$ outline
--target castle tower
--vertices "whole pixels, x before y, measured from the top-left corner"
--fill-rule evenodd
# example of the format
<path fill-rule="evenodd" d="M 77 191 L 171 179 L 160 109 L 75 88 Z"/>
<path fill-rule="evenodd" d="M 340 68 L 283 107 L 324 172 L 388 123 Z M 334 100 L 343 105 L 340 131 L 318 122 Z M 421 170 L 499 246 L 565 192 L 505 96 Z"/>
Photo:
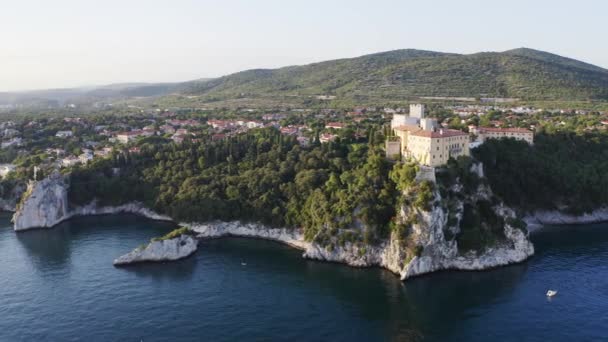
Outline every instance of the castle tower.
<path fill-rule="evenodd" d="M 422 119 L 425 117 L 425 105 L 423 104 L 411 104 L 410 107 L 410 111 L 409 116 L 413 118 Z"/>

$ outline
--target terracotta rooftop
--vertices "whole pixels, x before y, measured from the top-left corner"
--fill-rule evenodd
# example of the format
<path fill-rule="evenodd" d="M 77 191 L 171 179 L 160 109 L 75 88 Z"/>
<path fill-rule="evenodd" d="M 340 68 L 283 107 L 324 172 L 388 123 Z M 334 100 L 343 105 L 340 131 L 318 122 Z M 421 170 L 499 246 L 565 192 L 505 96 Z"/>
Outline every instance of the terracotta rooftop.
<path fill-rule="evenodd" d="M 412 132 L 416 132 L 422 129 L 419 126 L 415 125 L 401 125 L 396 127 L 395 126 L 394 130 L 405 131 Z"/>
<path fill-rule="evenodd" d="M 460 136 L 468 136 L 468 134 L 464 132 L 458 130 L 444 129 L 440 129 L 442 130 L 434 131 L 428 131 L 422 130 L 412 133 L 413 136 L 425 137 L 430 138 L 442 138 Z"/>
<path fill-rule="evenodd" d="M 496 128 L 484 127 L 480 127 L 479 130 L 483 132 L 483 131 L 490 132 L 502 132 L 521 133 L 531 133 L 533 132 L 529 130 L 524 128 Z"/>

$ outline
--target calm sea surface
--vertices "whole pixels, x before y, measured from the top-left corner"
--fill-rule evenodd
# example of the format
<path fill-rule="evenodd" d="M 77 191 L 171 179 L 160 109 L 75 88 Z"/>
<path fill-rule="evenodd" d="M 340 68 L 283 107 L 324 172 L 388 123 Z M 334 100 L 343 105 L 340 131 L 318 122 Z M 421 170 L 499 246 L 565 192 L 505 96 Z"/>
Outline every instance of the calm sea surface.
<path fill-rule="evenodd" d="M 526 263 L 485 272 L 445 272 L 402 282 L 391 273 L 378 269 L 362 269 L 304 260 L 298 251 L 272 242 L 232 238 L 202 242 L 198 252 L 188 259 L 168 264 L 149 264 L 117 269 L 112 266 L 113 259 L 154 237 L 169 231 L 173 226 L 130 216 L 112 216 L 79 218 L 49 230 L 30 231 L 17 234 L 10 228 L 9 215 L 0 215 L 0 341 L 281 341 L 608 341 L 608 225 L 551 228 L 532 236 L 538 253 Z M 554 299 L 548 300 L 544 293 L 551 288 L 560 291 Z"/>

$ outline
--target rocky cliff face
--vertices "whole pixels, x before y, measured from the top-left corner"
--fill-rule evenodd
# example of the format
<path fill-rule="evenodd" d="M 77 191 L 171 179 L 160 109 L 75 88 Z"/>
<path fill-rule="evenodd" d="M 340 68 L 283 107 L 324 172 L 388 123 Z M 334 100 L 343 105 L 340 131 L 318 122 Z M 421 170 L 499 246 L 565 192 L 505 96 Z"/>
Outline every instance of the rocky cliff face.
<path fill-rule="evenodd" d="M 446 238 L 444 231 L 451 230 L 454 235 L 458 233 L 458 227 L 448 227 L 448 212 L 442 206 L 435 206 L 430 212 L 420 211 L 418 220 L 412 227 L 412 237 L 421 250 L 418 254 L 413 255 L 398 238 L 397 234 L 393 233 L 388 241 L 378 246 L 372 247 L 368 246 L 362 247 L 348 243 L 343 247 L 328 249 L 312 244 L 305 251 L 304 256 L 315 259 L 344 262 L 352 266 L 380 266 L 400 275 L 402 280 L 415 276 L 441 270 L 453 269 L 460 270 L 481 270 L 524 261 L 534 253 L 534 248 L 527 235 L 521 230 L 505 224 L 504 229 L 505 240 L 500 242 L 481 251 L 460 251 L 456 240 Z M 514 213 L 509 208 L 497 207 L 498 214 L 504 217 L 514 217 Z M 404 215 L 413 208 L 402 208 L 400 215 Z"/>
<path fill-rule="evenodd" d="M 141 203 L 129 203 L 118 206 L 99 206 L 94 202 L 88 205 L 69 209 L 67 194 L 68 185 L 64 176 L 57 173 L 41 181 L 34 182 L 30 182 L 13 216 L 14 230 L 18 231 L 36 228 L 50 228 L 72 217 L 88 215 L 102 215 L 107 214 L 130 213 L 157 220 L 164 220 L 171 221 L 170 217 L 157 214 L 146 208 Z"/>
<path fill-rule="evenodd" d="M 14 227 L 16 231 L 32 228 L 46 228 L 54 226 L 66 218 L 68 214 L 67 185 L 63 176 L 58 173 L 56 173 L 41 181 L 30 181 L 25 192 L 22 197 L 21 201 L 17 206 L 16 211 L 13 217 Z"/>
<path fill-rule="evenodd" d="M 459 229 L 455 226 L 448 228 L 448 214 L 443 207 L 437 206 L 430 212 L 421 213 L 422 218 L 415 226 L 418 242 L 423 248 L 422 253 L 412 258 L 402 269 L 399 273 L 403 279 L 440 270 L 454 269 L 459 270 L 482 270 L 524 261 L 534 254 L 534 247 L 528 238 L 528 234 L 521 230 L 512 226 L 508 223 L 504 223 L 504 235 L 505 239 L 479 251 L 465 250 L 459 249 L 457 241 L 446 238 L 445 232 L 449 230 L 457 234 Z M 515 217 L 514 211 L 499 205 L 496 209 L 498 215 L 507 218 Z"/>
<path fill-rule="evenodd" d="M 238 222 L 217 222 L 206 224 L 185 224 L 201 238 L 214 238 L 228 235 L 260 238 L 278 241 L 303 250 L 303 256 L 312 259 L 339 262 L 358 267 L 378 266 L 383 267 L 397 274 L 403 279 L 418 275 L 445 269 L 480 270 L 523 261 L 534 253 L 534 249 L 526 233 L 508 224 L 504 224 L 504 239 L 480 251 L 463 251 L 458 248 L 458 243 L 453 236 L 459 233 L 458 223 L 462 220 L 463 202 L 458 203 L 451 209 L 439 204 L 442 200 L 438 191 L 434 191 L 433 207 L 429 210 L 424 210 L 403 206 L 400 211 L 400 218 L 416 214 L 416 219 L 411 227 L 410 238 L 419 248 L 415 253 L 403 243 L 403 239 L 393 232 L 388 240 L 378 245 L 369 246 L 353 243 L 346 243 L 340 246 L 328 247 L 305 241 L 301 230 L 269 228 L 258 224 L 242 224 Z M 110 214 L 124 212 L 134 213 L 155 219 L 167 220 L 171 218 L 156 214 L 136 203 L 115 207 L 99 207 L 94 204 L 69 210 L 67 198 L 67 184 L 61 175 L 54 175 L 44 180 L 30 184 L 21 204 L 14 216 L 15 230 L 21 230 L 38 227 L 50 227 L 66 219 L 78 215 Z M 116 260 L 117 264 L 144 261 L 174 260 L 188 255 L 194 252 L 192 241 L 182 238 L 154 242 L 143 249 L 136 250 Z M 505 218 L 515 217 L 513 211 L 501 205 L 492 207 L 498 216 Z M 489 189 L 481 187 L 472 197 L 487 198 L 492 195 Z M 449 224 L 450 210 L 458 222 Z"/>
<path fill-rule="evenodd" d="M 452 269 L 463 270 L 481 270 L 524 261 L 534 253 L 534 248 L 526 233 L 507 224 L 504 227 L 505 240 L 479 252 L 471 251 L 462 253 L 458 248 L 457 242 L 446 238 L 444 232 L 447 228 L 448 214 L 442 206 L 436 206 L 431 211 L 419 213 L 421 217 L 413 227 L 415 238 L 422 251 L 419 255 L 411 255 L 394 232 L 388 241 L 376 246 L 366 246 L 350 243 L 331 248 L 305 241 L 302 232 L 298 230 L 268 228 L 258 224 L 242 224 L 238 222 L 217 222 L 206 224 L 189 224 L 190 229 L 197 233 L 198 238 L 213 238 L 225 236 L 236 236 L 262 238 L 282 242 L 303 250 L 303 257 L 312 259 L 343 263 L 356 267 L 381 266 L 397 274 L 403 279 L 440 270 Z M 496 210 L 502 217 L 515 217 L 512 210 L 499 205 Z M 401 215 L 404 215 L 409 208 L 402 208 Z"/>
<path fill-rule="evenodd" d="M 131 252 L 120 257 L 114 260 L 113 265 L 118 266 L 144 262 L 150 262 L 173 261 L 188 257 L 197 250 L 197 240 L 188 235 L 181 235 L 175 238 L 157 241 L 152 241 L 146 246 L 137 248 Z"/>

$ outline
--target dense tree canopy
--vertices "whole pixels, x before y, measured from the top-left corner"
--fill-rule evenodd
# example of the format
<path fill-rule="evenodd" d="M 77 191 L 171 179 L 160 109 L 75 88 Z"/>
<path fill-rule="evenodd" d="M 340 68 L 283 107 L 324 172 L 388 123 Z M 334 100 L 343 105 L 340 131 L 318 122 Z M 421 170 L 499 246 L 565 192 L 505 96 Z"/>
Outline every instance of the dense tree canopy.
<path fill-rule="evenodd" d="M 73 170 L 69 197 L 72 204 L 84 204 L 96 199 L 105 204 L 116 204 L 134 200 L 143 201 L 146 205 L 181 221 L 236 220 L 253 220 L 276 226 L 304 227 L 307 240 L 326 240 L 346 229 L 356 228 L 359 237 L 370 242 L 386 236 L 389 222 L 395 214 L 396 187 L 389 175 L 392 166 L 384 157 L 383 151 L 379 146 L 341 141 L 304 148 L 297 143 L 294 138 L 282 135 L 276 129 L 262 129 L 218 141 L 188 142 L 181 144 L 143 144 L 139 155 L 122 152 L 115 153 L 111 159 L 97 160 L 87 166 Z"/>
<path fill-rule="evenodd" d="M 540 134 L 535 137 L 535 145 L 531 146 L 523 142 L 508 139 L 488 141 L 474 152 L 474 157 L 483 162 L 487 177 L 495 193 L 510 205 L 524 210 L 547 209 L 566 209 L 574 213 L 582 213 L 608 204 L 608 137 L 604 134 L 587 134 L 581 135 L 570 132 L 560 132 L 552 134 Z"/>

